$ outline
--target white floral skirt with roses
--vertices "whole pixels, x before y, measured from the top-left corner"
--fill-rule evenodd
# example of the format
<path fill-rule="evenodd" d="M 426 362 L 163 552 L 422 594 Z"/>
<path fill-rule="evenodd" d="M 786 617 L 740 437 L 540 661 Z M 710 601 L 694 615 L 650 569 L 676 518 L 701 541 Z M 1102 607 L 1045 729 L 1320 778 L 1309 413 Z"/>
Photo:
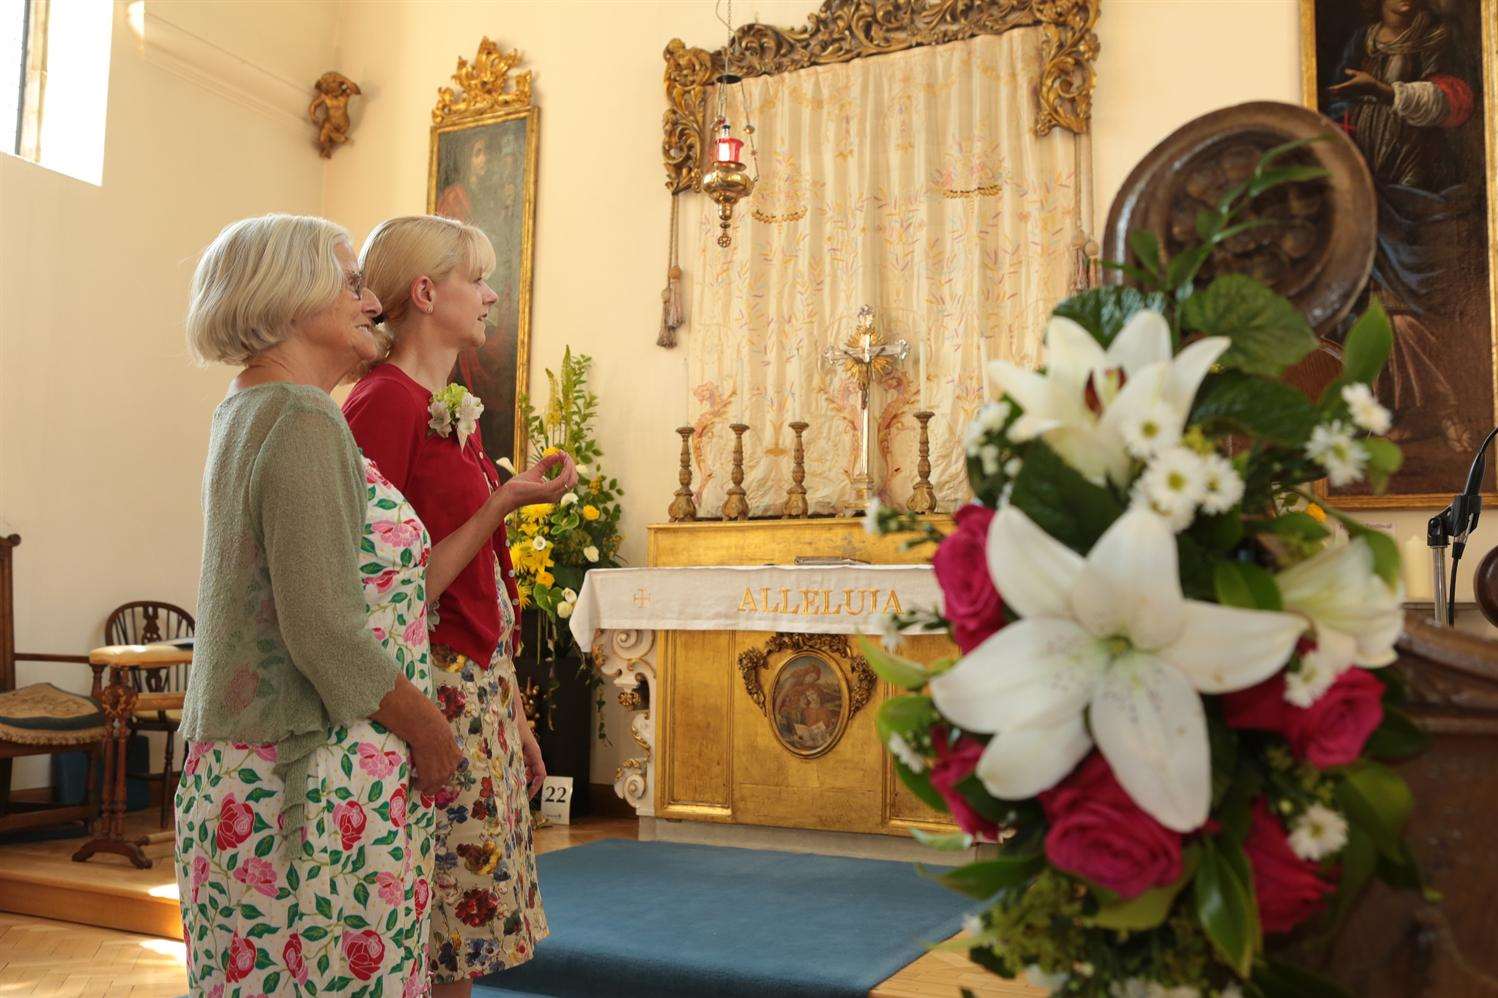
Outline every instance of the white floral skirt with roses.
<path fill-rule="evenodd" d="M 433 860 L 433 809 L 412 798 L 408 745 L 376 722 L 364 721 L 330 731 L 329 741 L 310 756 L 303 841 L 293 844 L 282 830 L 283 783 L 275 771 L 277 746 L 214 741 L 192 742 L 176 800 L 177 866 L 191 994 L 222 998 L 283 995 L 420 996 L 430 991 L 426 959 Z M 429 549 L 428 534 L 398 492 L 367 464 L 368 509 L 361 552 L 370 628 L 419 689 L 430 691 L 423 571 Z"/>

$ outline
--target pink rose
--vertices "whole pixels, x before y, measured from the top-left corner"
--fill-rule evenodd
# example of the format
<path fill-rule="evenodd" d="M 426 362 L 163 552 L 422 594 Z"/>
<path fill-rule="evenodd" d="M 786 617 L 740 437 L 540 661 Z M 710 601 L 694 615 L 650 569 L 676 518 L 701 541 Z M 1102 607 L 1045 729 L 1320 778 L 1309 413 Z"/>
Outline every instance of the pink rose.
<path fill-rule="evenodd" d="M 283 949 L 283 962 L 289 974 L 300 985 L 305 985 L 308 973 L 303 955 L 302 940 L 298 934 L 292 933 Z"/>
<path fill-rule="evenodd" d="M 367 818 L 361 803 L 354 801 L 345 801 L 334 805 L 332 817 L 340 832 L 342 847 L 345 851 L 349 850 L 362 839 L 366 828 Z"/>
<path fill-rule="evenodd" d="M 958 527 L 942 541 L 932 560 L 933 569 L 943 592 L 944 615 L 951 625 L 953 640 L 965 655 L 1005 624 L 1003 604 L 989 574 L 986 553 L 987 532 L 995 511 L 976 503 L 970 503 L 953 512 Z"/>
<path fill-rule="evenodd" d="M 394 906 L 400 904 L 404 893 L 403 885 L 401 879 L 394 874 L 387 872 L 380 872 L 377 876 L 377 892 L 380 899 L 389 905 Z"/>
<path fill-rule="evenodd" d="M 985 749 L 985 743 L 969 735 L 962 736 L 955 746 L 949 746 L 949 735 L 946 727 L 938 726 L 932 730 L 932 738 L 938 758 L 931 767 L 930 781 L 934 789 L 942 796 L 960 829 L 978 839 L 996 841 L 999 830 L 998 826 L 977 812 L 956 787 L 972 774 L 979 758 Z"/>
<path fill-rule="evenodd" d="M 193 860 L 191 876 L 192 888 L 191 896 L 193 904 L 197 902 L 201 886 L 207 881 L 210 868 L 208 860 L 202 855 L 196 855 Z"/>
<path fill-rule="evenodd" d="M 1045 841 L 1046 856 L 1053 866 L 1103 887 L 1126 899 L 1135 897 L 1152 887 L 1171 884 L 1182 876 L 1181 835 L 1167 829 L 1140 809 L 1120 786 L 1103 756 L 1094 751 L 1061 783 L 1038 796 L 1050 826 Z"/>
<path fill-rule="evenodd" d="M 207 741 L 189 743 L 188 753 L 184 766 L 185 772 L 190 775 L 195 774 L 203 757 L 209 754 L 212 748 L 212 743 Z"/>
<path fill-rule="evenodd" d="M 391 588 L 399 574 L 395 569 L 386 569 L 377 574 L 364 579 L 364 585 L 375 589 L 377 593 L 383 594 Z"/>
<path fill-rule="evenodd" d="M 389 803 L 389 819 L 392 826 L 398 829 L 405 825 L 407 818 L 407 808 L 408 800 L 406 787 L 402 785 L 392 793 Z"/>
<path fill-rule="evenodd" d="M 247 977 L 255 968 L 258 951 L 253 942 L 241 936 L 236 932 L 232 936 L 227 956 L 225 971 L 229 982 L 237 982 Z"/>
<path fill-rule="evenodd" d="M 276 746 L 270 743 L 253 744 L 238 742 L 231 743 L 233 748 L 243 751 L 249 751 L 262 760 L 274 763 L 277 759 Z"/>
<path fill-rule="evenodd" d="M 267 897 L 274 898 L 277 893 L 275 868 L 267 861 L 257 858 L 250 858 L 240 865 L 233 874 L 234 878 L 252 888 Z"/>
<path fill-rule="evenodd" d="M 224 694 L 224 703 L 233 712 L 241 712 L 252 703 L 258 693 L 260 686 L 260 679 L 256 672 L 246 666 L 241 666 L 233 673 Z"/>
<path fill-rule="evenodd" d="M 254 812 L 248 804 L 239 802 L 235 794 L 229 793 L 224 798 L 221 805 L 216 836 L 216 844 L 220 850 L 231 850 L 242 844 L 249 836 L 253 828 Z"/>
<path fill-rule="evenodd" d="M 409 646 L 421 646 L 427 639 L 427 627 L 424 613 L 418 613 L 406 627 L 403 635 L 405 643 Z"/>
<path fill-rule="evenodd" d="M 401 548 L 410 546 L 419 538 L 420 534 L 416 527 L 408 521 L 399 522 L 386 520 L 371 523 L 371 529 L 387 546 Z"/>
<path fill-rule="evenodd" d="M 428 993 L 426 986 L 425 974 L 419 970 L 406 979 L 401 998 L 420 998 Z"/>
<path fill-rule="evenodd" d="M 396 751 L 382 750 L 371 742 L 362 742 L 358 746 L 359 765 L 361 769 L 375 779 L 384 779 L 397 769 L 401 761 L 401 757 Z"/>
<path fill-rule="evenodd" d="M 1282 672 L 1252 687 L 1222 697 L 1224 719 L 1230 727 L 1274 732 L 1286 738 L 1295 756 L 1321 768 L 1348 764 L 1358 758 L 1368 738 L 1382 723 L 1382 683 L 1362 668 L 1352 667 L 1345 670 L 1325 693 L 1308 708 L 1297 707 L 1284 699 L 1284 678 Z"/>
<path fill-rule="evenodd" d="M 341 950 L 351 973 L 360 980 L 369 980 L 380 970 L 385 954 L 385 944 L 379 934 L 370 928 L 356 933 L 346 929 L 342 935 Z"/>
<path fill-rule="evenodd" d="M 1251 828 L 1242 845 L 1252 868 L 1253 886 L 1257 898 L 1262 928 L 1265 933 L 1285 933 L 1323 908 L 1325 897 L 1333 891 L 1333 885 L 1319 878 L 1315 864 L 1297 857 L 1290 847 L 1283 826 L 1271 812 L 1262 796 L 1254 805 Z"/>
<path fill-rule="evenodd" d="M 413 891 L 415 913 L 419 918 L 426 910 L 430 897 L 430 885 L 426 878 L 421 878 L 416 881 Z"/>

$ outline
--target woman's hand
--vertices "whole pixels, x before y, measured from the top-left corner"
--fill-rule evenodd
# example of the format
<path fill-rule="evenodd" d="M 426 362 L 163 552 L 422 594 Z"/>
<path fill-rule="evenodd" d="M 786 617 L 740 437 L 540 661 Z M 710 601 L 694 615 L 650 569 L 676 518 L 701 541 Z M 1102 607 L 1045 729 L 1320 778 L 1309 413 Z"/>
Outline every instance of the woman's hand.
<path fill-rule="evenodd" d="M 413 782 L 420 793 L 433 794 L 450 779 L 462 759 L 449 722 L 431 699 L 403 675 L 397 678 L 393 688 L 383 699 L 371 718 L 388 728 L 408 744 L 414 769 Z"/>
<path fill-rule="evenodd" d="M 1371 96 L 1386 102 L 1393 102 L 1393 90 L 1390 85 L 1379 80 L 1362 70 L 1348 69 L 1346 72 L 1348 79 L 1341 83 L 1328 87 L 1329 93 L 1340 96 Z"/>
<path fill-rule="evenodd" d="M 519 726 L 521 731 L 522 750 L 526 772 L 528 799 L 538 793 L 545 781 L 547 772 L 541 750 L 528 721 L 522 716 Z"/>
<path fill-rule="evenodd" d="M 572 458 L 564 452 L 557 452 L 544 458 L 503 485 L 496 494 L 507 509 L 511 511 L 527 505 L 557 501 L 577 484 L 577 471 Z M 546 474 L 554 468 L 560 468 L 560 473 L 554 478 L 547 479 Z"/>
<path fill-rule="evenodd" d="M 432 795 L 448 783 L 463 758 L 448 721 L 438 712 L 437 717 L 441 724 L 433 723 L 422 738 L 410 741 L 415 787 L 422 794 Z"/>

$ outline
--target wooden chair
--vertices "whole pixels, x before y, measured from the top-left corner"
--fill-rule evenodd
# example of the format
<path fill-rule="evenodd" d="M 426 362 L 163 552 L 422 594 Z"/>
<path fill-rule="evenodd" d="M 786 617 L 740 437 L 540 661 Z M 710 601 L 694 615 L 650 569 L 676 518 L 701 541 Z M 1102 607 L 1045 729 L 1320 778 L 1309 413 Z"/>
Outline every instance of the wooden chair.
<path fill-rule="evenodd" d="M 82 820 L 89 833 L 99 809 L 94 776 L 105 731 L 103 712 L 94 700 L 59 689 L 49 683 L 35 683 L 17 690 L 15 668 L 16 661 L 89 664 L 86 656 L 19 653 L 15 652 L 12 552 L 20 543 L 19 535 L 0 536 L 0 832 Z M 14 803 L 10 801 L 13 759 L 24 756 L 45 755 L 85 750 L 89 757 L 84 804 L 62 806 L 44 803 Z M 96 687 L 103 669 L 94 669 Z"/>
<path fill-rule="evenodd" d="M 172 604 L 154 601 L 135 601 L 116 608 L 108 617 L 105 627 L 106 645 L 144 645 L 174 642 L 192 638 L 195 630 L 195 620 L 188 611 Z M 133 728 L 138 731 L 156 731 L 165 733 L 165 747 L 161 775 L 160 827 L 167 828 L 170 818 L 174 792 L 175 736 L 181 720 L 181 710 L 136 708 Z M 188 665 L 182 664 L 166 668 L 132 671 L 137 691 L 143 693 L 185 693 Z"/>

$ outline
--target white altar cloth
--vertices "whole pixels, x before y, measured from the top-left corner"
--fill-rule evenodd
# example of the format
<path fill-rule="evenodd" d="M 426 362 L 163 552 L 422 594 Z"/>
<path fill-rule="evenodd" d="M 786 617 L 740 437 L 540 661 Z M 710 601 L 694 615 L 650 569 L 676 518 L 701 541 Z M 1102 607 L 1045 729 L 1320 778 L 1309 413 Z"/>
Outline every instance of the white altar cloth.
<path fill-rule="evenodd" d="M 570 629 L 580 648 L 591 649 L 602 631 L 718 630 L 853 634 L 879 632 L 888 613 L 941 609 L 941 593 L 930 565 L 730 566 L 599 569 L 588 572 L 570 621 Z"/>

